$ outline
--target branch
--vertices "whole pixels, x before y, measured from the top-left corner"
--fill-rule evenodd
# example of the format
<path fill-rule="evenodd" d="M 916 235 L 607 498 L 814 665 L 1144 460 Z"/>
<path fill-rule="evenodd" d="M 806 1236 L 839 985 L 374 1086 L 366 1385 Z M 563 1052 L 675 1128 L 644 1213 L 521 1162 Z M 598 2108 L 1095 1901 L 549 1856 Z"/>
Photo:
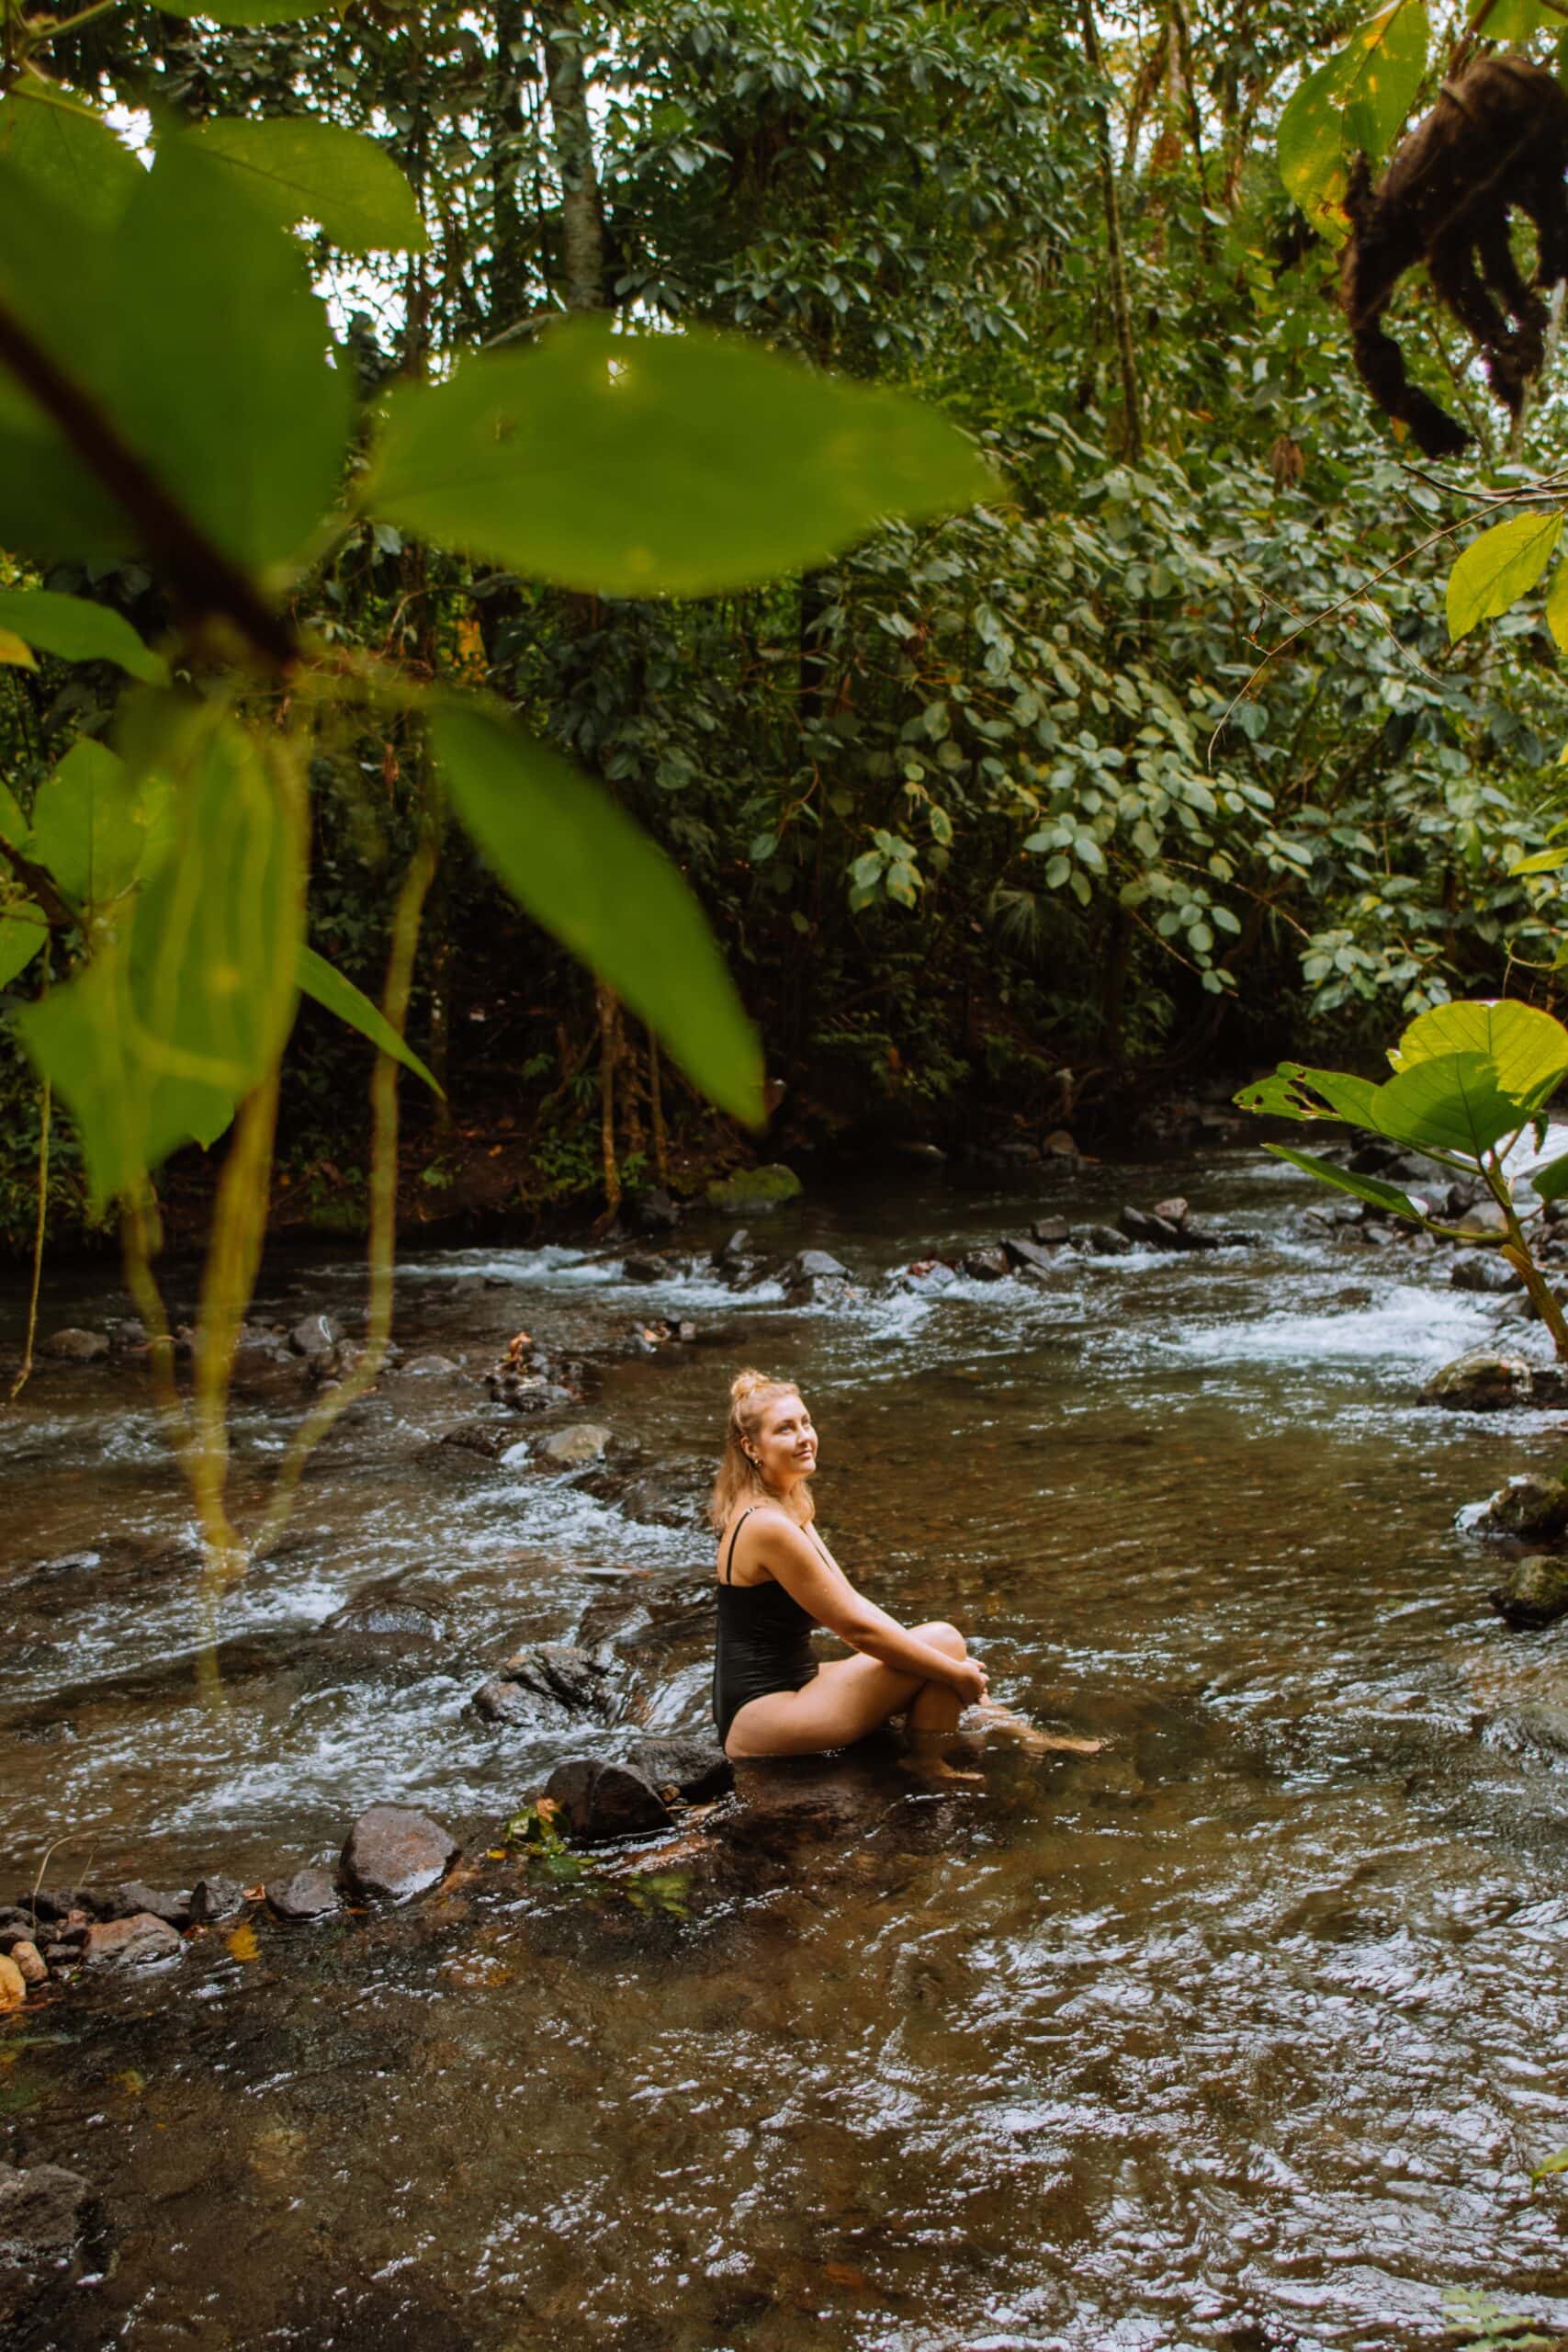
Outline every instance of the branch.
<path fill-rule="evenodd" d="M 79 917 L 60 891 L 51 876 L 0 835 L 0 855 L 36 900 L 51 930 L 66 931 L 78 927 Z"/>
<path fill-rule="evenodd" d="M 247 576 L 204 534 L 126 442 L 112 421 L 36 341 L 23 323 L 0 301 L 0 358 L 137 528 L 147 554 L 165 575 L 176 597 L 192 617 L 218 616 L 231 622 L 266 668 L 287 672 L 299 658 L 300 648 L 291 622 L 264 600 Z"/>

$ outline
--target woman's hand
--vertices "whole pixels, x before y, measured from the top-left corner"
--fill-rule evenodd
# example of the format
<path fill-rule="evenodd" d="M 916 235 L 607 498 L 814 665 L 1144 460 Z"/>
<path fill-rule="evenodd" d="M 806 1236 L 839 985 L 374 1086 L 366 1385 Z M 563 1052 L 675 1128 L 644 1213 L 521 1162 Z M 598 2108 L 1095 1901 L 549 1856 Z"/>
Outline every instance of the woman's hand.
<path fill-rule="evenodd" d="M 973 1657 L 953 1662 L 949 1679 L 951 1686 L 965 1705 L 978 1704 L 986 1698 L 988 1687 L 988 1679 L 983 1667 Z"/>

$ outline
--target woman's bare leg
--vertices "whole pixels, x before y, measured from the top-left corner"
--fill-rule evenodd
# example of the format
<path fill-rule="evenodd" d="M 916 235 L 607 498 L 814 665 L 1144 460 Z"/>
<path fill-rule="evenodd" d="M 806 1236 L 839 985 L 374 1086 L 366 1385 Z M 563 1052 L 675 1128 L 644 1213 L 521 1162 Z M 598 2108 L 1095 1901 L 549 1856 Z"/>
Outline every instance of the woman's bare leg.
<path fill-rule="evenodd" d="M 979 1731 L 997 1731 L 1008 1735 L 1024 1752 L 1035 1755 L 1058 1752 L 1089 1755 L 1100 1753 L 1105 1744 L 1100 1739 L 1082 1738 L 1048 1732 L 1003 1703 L 987 1699 L 967 1712 L 967 1727 Z"/>
<path fill-rule="evenodd" d="M 737 1713 L 725 1745 L 732 1759 L 818 1753 L 862 1739 L 893 1717 L 908 1711 L 910 1729 L 926 1728 L 935 1710 L 937 1736 L 952 1737 L 961 1705 L 951 1688 L 896 1671 L 863 1655 L 823 1664 L 814 1680 L 796 1692 L 777 1692 L 750 1702 Z M 910 1629 L 953 1657 L 965 1656 L 963 1634 L 942 1622 Z"/>

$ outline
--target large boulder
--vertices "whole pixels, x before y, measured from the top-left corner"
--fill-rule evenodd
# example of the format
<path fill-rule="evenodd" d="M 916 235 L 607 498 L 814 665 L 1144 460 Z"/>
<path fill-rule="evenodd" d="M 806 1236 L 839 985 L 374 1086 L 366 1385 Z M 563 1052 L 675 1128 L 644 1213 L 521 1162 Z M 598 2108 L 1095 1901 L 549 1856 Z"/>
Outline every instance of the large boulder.
<path fill-rule="evenodd" d="M 739 1171 L 727 1178 L 710 1182 L 705 1192 L 709 1204 L 716 1209 L 740 1216 L 766 1213 L 800 1195 L 804 1189 L 799 1176 L 783 1164 L 773 1164 Z"/>
<path fill-rule="evenodd" d="M 1532 1474 L 1515 1478 L 1493 1496 L 1472 1526 L 1472 1532 L 1529 1542 L 1551 1542 L 1568 1533 L 1568 1484 L 1555 1477 Z"/>
<path fill-rule="evenodd" d="M 1487 1250 L 1473 1249 L 1465 1251 L 1457 1258 L 1450 1270 L 1450 1286 L 1459 1290 L 1492 1294 L 1517 1292 L 1523 1288 L 1522 1277 L 1499 1256 Z"/>
<path fill-rule="evenodd" d="M 667 1802 L 672 1795 L 694 1802 L 722 1795 L 733 1785 L 734 1774 L 730 1760 L 717 1742 L 696 1736 L 670 1736 L 638 1740 L 624 1761 Z"/>
<path fill-rule="evenodd" d="M 1531 1368 L 1523 1358 L 1487 1349 L 1473 1350 L 1447 1364 L 1428 1378 L 1419 1393 L 1418 1402 L 1450 1410 L 1495 1411 L 1530 1403 L 1532 1395 Z"/>
<path fill-rule="evenodd" d="M 343 1849 L 341 1866 L 343 1881 L 353 1894 L 365 1900 L 405 1901 L 435 1886 L 458 1858 L 460 1849 L 446 1829 L 422 1810 L 381 1804 L 368 1808 L 356 1821 Z"/>
<path fill-rule="evenodd" d="M 181 1936 L 172 1925 L 150 1913 L 135 1913 L 127 1917 L 95 1923 L 88 1928 L 82 1949 L 82 1958 L 90 1965 L 121 1968 L 143 1965 L 177 1957 L 183 1950 Z"/>
<path fill-rule="evenodd" d="M 649 1833 L 670 1826 L 671 1815 L 660 1794 L 641 1773 L 628 1766 L 575 1758 L 559 1765 L 551 1775 L 545 1792 L 557 1807 L 560 1826 L 569 1837 L 589 1843 Z"/>
<path fill-rule="evenodd" d="M 1507 1623 L 1520 1628 L 1537 1628 L 1549 1624 L 1568 1612 L 1568 1559 L 1538 1554 L 1512 1563 L 1488 1598 L 1494 1609 Z"/>

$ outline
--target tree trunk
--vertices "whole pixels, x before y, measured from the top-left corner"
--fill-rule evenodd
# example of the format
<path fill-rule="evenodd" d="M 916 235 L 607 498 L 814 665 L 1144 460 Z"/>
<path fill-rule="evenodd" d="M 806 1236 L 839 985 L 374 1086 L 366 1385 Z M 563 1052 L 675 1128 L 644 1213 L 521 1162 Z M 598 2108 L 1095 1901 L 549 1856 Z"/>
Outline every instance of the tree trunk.
<path fill-rule="evenodd" d="M 1143 434 L 1140 399 L 1126 283 L 1118 189 L 1104 98 L 1097 97 L 1092 106 L 1108 237 L 1109 283 L 1121 372 L 1125 416 L 1125 456 L 1135 464 L 1143 458 Z M 1097 80 L 1103 80 L 1103 66 L 1091 0 L 1080 0 L 1080 27 L 1086 62 Z"/>
<path fill-rule="evenodd" d="M 587 97 L 586 40 L 578 13 L 570 0 L 543 0 L 535 12 L 547 46 L 547 71 L 555 160 L 560 187 L 565 302 L 570 313 L 591 311 L 605 307 L 604 256 L 602 202 Z"/>

